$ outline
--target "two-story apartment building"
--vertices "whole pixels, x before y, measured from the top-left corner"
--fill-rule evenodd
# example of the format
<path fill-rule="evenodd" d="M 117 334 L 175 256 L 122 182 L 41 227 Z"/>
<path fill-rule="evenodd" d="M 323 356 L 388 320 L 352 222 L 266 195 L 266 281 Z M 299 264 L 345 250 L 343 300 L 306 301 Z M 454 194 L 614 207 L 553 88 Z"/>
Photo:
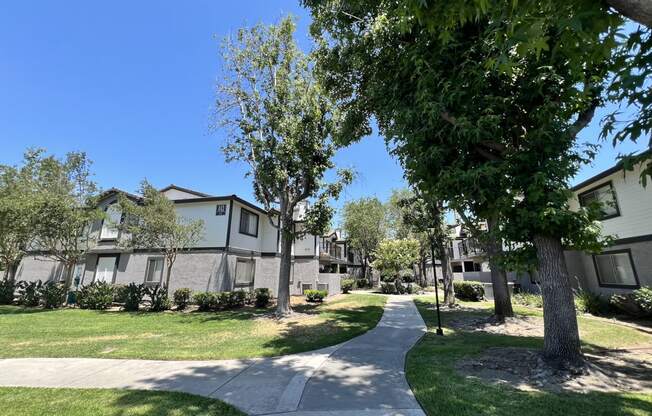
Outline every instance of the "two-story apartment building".
<path fill-rule="evenodd" d="M 570 276 L 575 277 L 577 286 L 597 293 L 610 294 L 629 291 L 642 286 L 652 286 L 652 185 L 648 179 L 648 187 L 643 187 L 639 179 L 643 165 L 639 164 L 631 171 L 625 171 L 620 162 L 612 167 L 578 184 L 572 188 L 574 195 L 570 202 L 572 210 L 596 201 L 600 203 L 602 212 L 601 225 L 603 234 L 615 237 L 614 244 L 597 255 L 575 251 L 565 252 Z M 650 148 L 645 154 L 652 153 Z"/>
<path fill-rule="evenodd" d="M 191 220 L 202 219 L 204 226 L 203 235 L 200 241 L 180 254 L 175 262 L 170 281 L 170 291 L 186 286 L 195 291 L 228 291 L 240 288 L 247 289 L 266 287 L 277 293 L 280 262 L 280 243 L 279 232 L 268 220 L 276 215 L 235 195 L 213 196 L 172 185 L 160 190 L 166 197 L 173 201 L 177 212 L 180 216 Z M 120 234 L 114 225 L 121 220 L 121 214 L 116 203 L 120 192 L 135 200 L 139 197 L 116 189 L 112 189 L 103 193 L 99 202 L 101 208 L 106 211 L 108 219 L 91 225 L 91 231 L 96 242 L 88 251 L 83 262 L 77 265 L 74 272 L 75 280 L 81 285 L 96 281 L 104 281 L 116 284 L 127 284 L 131 282 L 154 284 L 162 282 L 164 270 L 164 260 L 159 250 L 148 248 L 129 250 L 118 245 Z M 339 275 L 319 274 L 319 249 L 322 238 L 312 235 L 307 235 L 294 242 L 292 250 L 291 294 L 301 294 L 305 289 L 315 288 L 326 289 L 331 293 L 338 293 L 340 289 Z M 44 280 L 59 279 L 62 275 L 62 268 L 60 264 L 36 252 L 23 259 L 17 271 L 17 280 Z M 300 216 L 302 208 L 298 208 L 296 215 Z"/>

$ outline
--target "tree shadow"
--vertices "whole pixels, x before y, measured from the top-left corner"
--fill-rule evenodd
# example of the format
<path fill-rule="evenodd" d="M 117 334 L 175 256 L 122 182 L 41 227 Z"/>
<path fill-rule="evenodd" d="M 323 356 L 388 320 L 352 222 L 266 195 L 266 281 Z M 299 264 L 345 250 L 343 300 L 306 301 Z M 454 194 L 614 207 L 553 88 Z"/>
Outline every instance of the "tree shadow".
<path fill-rule="evenodd" d="M 9 305 L 0 305 L 0 315 L 12 315 L 29 314 L 33 314 L 47 312 L 51 312 L 60 310 L 62 309 L 48 309 L 36 307 L 28 307 Z"/>

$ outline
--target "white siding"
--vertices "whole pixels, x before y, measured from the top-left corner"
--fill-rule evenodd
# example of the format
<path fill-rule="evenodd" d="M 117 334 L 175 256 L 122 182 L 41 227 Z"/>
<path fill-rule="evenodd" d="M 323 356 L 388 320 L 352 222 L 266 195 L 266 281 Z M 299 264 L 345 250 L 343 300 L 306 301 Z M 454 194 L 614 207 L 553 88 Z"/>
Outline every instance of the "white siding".
<path fill-rule="evenodd" d="M 177 214 L 189 220 L 201 219 L 204 223 L 204 234 L 202 239 L 198 242 L 197 247 L 226 247 L 226 233 L 229 215 L 229 200 L 220 200 L 222 201 L 199 202 L 176 204 L 175 206 Z M 215 213 L 217 204 L 226 204 L 226 214 L 218 216 Z"/>
<path fill-rule="evenodd" d="M 261 212 L 247 207 L 234 200 L 233 207 L 233 211 L 230 239 L 229 247 L 240 249 L 260 252 L 262 248 L 262 238 L 264 230 L 263 221 L 267 221 Z M 251 236 L 246 234 L 240 233 L 240 219 L 243 208 L 258 215 L 259 216 L 258 227 L 258 233 L 257 237 Z"/>
<path fill-rule="evenodd" d="M 620 216 L 604 220 L 602 224 L 604 235 L 613 235 L 619 238 L 626 238 L 652 234 L 652 185 L 648 184 L 648 188 L 643 188 L 639 181 L 640 173 L 640 166 L 628 172 L 620 171 L 592 183 L 576 191 L 573 198 L 570 202 L 571 209 L 575 210 L 579 208 L 578 194 L 605 183 L 612 182 L 620 212 Z"/>

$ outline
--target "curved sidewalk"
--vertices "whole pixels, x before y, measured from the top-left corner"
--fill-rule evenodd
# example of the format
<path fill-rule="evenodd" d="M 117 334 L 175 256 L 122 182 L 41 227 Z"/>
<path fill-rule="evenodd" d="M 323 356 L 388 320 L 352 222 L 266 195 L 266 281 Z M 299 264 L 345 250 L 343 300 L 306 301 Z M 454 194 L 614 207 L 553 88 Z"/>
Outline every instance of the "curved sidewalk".
<path fill-rule="evenodd" d="M 420 416 L 424 415 L 405 379 L 404 367 L 406 354 L 426 331 L 425 325 L 411 298 L 406 296 L 389 296 L 383 316 L 377 327 L 362 335 L 341 344 L 310 352 L 270 358 L 210 361 L 160 361 L 146 360 L 41 358 L 0 359 L 0 386 L 96 388 L 110 388 L 179 391 L 215 398 L 225 401 L 252 415 L 331 416 L 335 415 L 350 416 Z"/>

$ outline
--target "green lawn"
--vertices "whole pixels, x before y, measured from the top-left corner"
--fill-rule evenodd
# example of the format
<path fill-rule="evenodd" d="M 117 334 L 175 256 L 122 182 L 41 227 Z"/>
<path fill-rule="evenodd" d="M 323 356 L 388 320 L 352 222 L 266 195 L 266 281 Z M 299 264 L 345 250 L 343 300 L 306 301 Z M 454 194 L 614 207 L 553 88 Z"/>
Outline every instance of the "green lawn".
<path fill-rule="evenodd" d="M 652 394 L 570 393 L 558 394 L 543 392 L 524 392 L 509 388 L 466 379 L 454 372 L 454 363 L 465 356 L 479 354 L 485 349 L 491 347 L 543 347 L 542 339 L 535 337 L 516 337 L 476 332 L 455 331 L 445 327 L 445 337 L 438 337 L 433 333 L 436 325 L 435 311 L 427 309 L 434 302 L 431 297 L 419 297 L 415 302 L 428 326 L 429 332 L 409 353 L 406 367 L 408 380 L 417 398 L 429 415 L 494 415 L 498 416 L 521 415 L 562 415 L 566 416 L 583 415 L 652 415 Z M 619 326 L 580 316 L 579 322 L 582 339 L 586 348 L 632 347 L 643 344 L 652 345 L 652 336 L 627 327 Z M 492 305 L 484 302 L 477 311 L 465 312 L 442 311 L 443 327 L 450 320 L 465 314 L 490 315 Z M 516 307 L 517 314 L 541 315 L 541 311 Z"/>
<path fill-rule="evenodd" d="M 301 352 L 339 343 L 358 335 L 374 327 L 381 318 L 386 297 L 372 294 L 350 294 L 340 296 L 321 305 L 297 305 L 294 310 L 300 313 L 288 320 L 278 321 L 271 317 L 271 310 L 255 309 L 201 313 L 197 312 L 133 313 L 66 309 L 50 311 L 10 306 L 0 306 L 0 358 L 23 357 L 79 357 L 204 360 L 271 356 Z"/>
<path fill-rule="evenodd" d="M 108 390 L 92 389 L 85 390 L 75 389 L 15 388 L 0 388 L 0 416 L 7 416 L 141 416 L 245 416 L 242 412 L 220 401 L 182 393 L 147 391 Z"/>

